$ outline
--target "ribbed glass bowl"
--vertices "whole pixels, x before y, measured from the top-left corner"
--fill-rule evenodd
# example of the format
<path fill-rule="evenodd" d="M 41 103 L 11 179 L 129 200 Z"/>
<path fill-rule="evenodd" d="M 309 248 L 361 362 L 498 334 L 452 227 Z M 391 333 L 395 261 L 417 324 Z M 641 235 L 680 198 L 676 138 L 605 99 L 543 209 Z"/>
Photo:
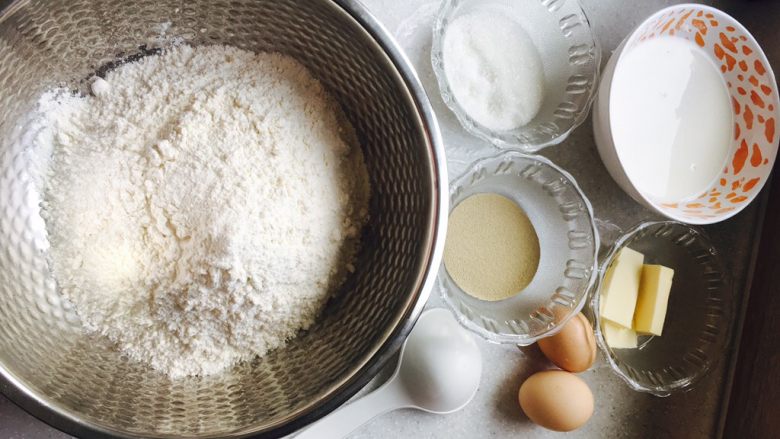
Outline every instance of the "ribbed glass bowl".
<path fill-rule="evenodd" d="M 707 236 L 699 229 L 685 224 L 671 221 L 643 223 L 630 231 L 616 242 L 602 265 L 598 286 L 592 300 L 592 310 L 599 310 L 601 279 L 620 249 L 627 247 L 645 254 L 645 264 L 662 264 L 675 270 L 662 336 L 640 336 L 638 349 L 612 349 L 607 345 L 601 330 L 601 320 L 596 311 L 596 338 L 613 370 L 634 390 L 668 397 L 672 392 L 688 389 L 716 365 L 726 350 L 734 322 L 734 291 L 719 255 Z"/>
<path fill-rule="evenodd" d="M 500 147 L 513 147 L 532 152 L 561 142 L 586 119 L 597 87 L 601 56 L 601 51 L 593 34 L 588 18 L 577 0 L 443 0 L 434 24 L 431 56 L 433 68 L 443 100 L 467 131 Z M 544 76 L 544 97 L 539 111 L 534 119 L 524 126 L 507 131 L 493 131 L 473 120 L 455 98 L 446 74 L 442 49 L 448 24 L 458 17 L 476 10 L 489 10 L 498 12 L 518 22 L 531 38 L 542 60 Z"/>
<path fill-rule="evenodd" d="M 480 193 L 495 193 L 511 199 L 527 214 L 539 237 L 540 259 L 537 271 L 530 284 L 516 295 L 500 301 L 486 301 L 475 298 L 462 290 L 452 279 L 443 263 L 439 271 L 438 286 L 443 299 L 463 326 L 492 342 L 528 345 L 555 332 L 584 306 L 597 276 L 597 256 L 599 240 L 594 221 L 591 205 L 571 175 L 543 157 L 530 155 L 517 151 L 508 151 L 475 162 L 466 173 L 451 183 L 450 190 L 451 209 L 472 195 Z"/>

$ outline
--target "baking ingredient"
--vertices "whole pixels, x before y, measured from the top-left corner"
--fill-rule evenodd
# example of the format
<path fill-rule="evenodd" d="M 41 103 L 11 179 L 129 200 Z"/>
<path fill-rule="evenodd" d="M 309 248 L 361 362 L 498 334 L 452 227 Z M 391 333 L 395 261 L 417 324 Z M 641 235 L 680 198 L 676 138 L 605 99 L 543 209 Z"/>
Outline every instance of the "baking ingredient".
<path fill-rule="evenodd" d="M 92 80 L 90 85 L 90 89 L 93 95 L 102 97 L 110 93 L 111 88 L 109 83 L 104 79 L 96 75 Z"/>
<path fill-rule="evenodd" d="M 602 318 L 602 330 L 606 343 L 612 348 L 636 348 L 638 334 L 654 335 L 661 336 L 664 325 L 674 270 L 665 266 L 644 264 L 644 255 L 625 246 L 616 256 L 606 273 L 600 299 L 600 314 Z"/>
<path fill-rule="evenodd" d="M 618 324 L 602 319 L 601 324 L 602 331 L 606 344 L 613 349 L 636 348 L 638 345 L 638 339 L 637 334 L 633 329 L 624 327 Z"/>
<path fill-rule="evenodd" d="M 443 40 L 442 55 L 445 75 L 455 98 L 460 107 L 479 124 L 493 131 L 506 131 L 525 125 L 533 119 L 539 110 L 543 99 L 544 77 L 542 60 L 532 39 L 519 23 L 504 14 L 487 10 L 478 10 L 457 17 L 448 24 Z"/>
<path fill-rule="evenodd" d="M 665 320 L 674 271 L 670 268 L 659 265 L 649 265 L 645 264 L 642 268 L 642 273 L 633 324 L 633 329 L 639 333 L 661 336 Z"/>
<path fill-rule="evenodd" d="M 256 54 L 226 46 L 175 47 L 121 66 L 91 84 L 95 96 L 81 96 L 57 90 L 44 95 L 39 103 L 41 129 L 32 148 L 51 157 L 43 182 L 42 214 L 46 221 L 50 244 L 50 264 L 63 296 L 73 302 L 86 328 L 109 338 L 132 359 L 144 362 L 172 377 L 215 374 L 237 362 L 263 355 L 310 326 L 353 259 L 355 242 L 363 223 L 368 196 L 367 175 L 359 148 L 352 147 L 356 137 L 340 114 L 339 107 L 301 64 L 286 56 L 266 53 Z"/>
<path fill-rule="evenodd" d="M 581 372 L 586 370 L 594 363 L 596 356 L 596 344 L 592 326 L 586 316 L 579 312 L 567 322 L 559 332 L 554 335 L 538 340 L 538 346 L 547 358 L 557 366 L 569 372 Z"/>
<path fill-rule="evenodd" d="M 457 285 L 467 293 L 479 299 L 493 301 L 505 299 L 519 293 L 531 282 L 538 266 L 540 254 L 539 241 L 532 223 L 520 207 L 510 199 L 494 193 L 483 193 L 470 196 L 455 206 L 450 215 L 444 255 L 444 262 L 447 271 Z"/>
<path fill-rule="evenodd" d="M 594 400 L 592 392 L 586 383 L 576 375 L 568 372 L 556 370 L 549 370 L 535 373 L 528 378 L 521 386 L 519 392 L 519 402 L 522 409 L 531 421 L 547 429 L 564 432 L 574 430 L 585 424 L 593 414 L 594 408 Z"/>
<path fill-rule="evenodd" d="M 628 328 L 632 326 L 644 256 L 640 253 L 624 246 L 617 254 L 607 271 L 604 278 L 604 283 L 601 290 L 600 307 L 601 317 Z"/>
<path fill-rule="evenodd" d="M 732 139 L 733 115 L 727 86 L 717 66 L 702 49 L 686 39 L 663 36 L 642 42 L 623 54 L 615 70 L 610 91 L 610 123 L 616 150 L 627 175 L 641 192 L 657 202 L 678 202 L 697 197 L 706 190 L 724 169 Z"/>

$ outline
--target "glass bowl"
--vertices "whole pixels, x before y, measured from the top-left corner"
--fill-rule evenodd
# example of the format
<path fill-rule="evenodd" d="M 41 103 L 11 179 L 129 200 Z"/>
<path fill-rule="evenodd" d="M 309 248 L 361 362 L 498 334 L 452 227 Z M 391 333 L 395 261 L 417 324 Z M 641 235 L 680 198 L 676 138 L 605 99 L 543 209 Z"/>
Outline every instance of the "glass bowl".
<path fill-rule="evenodd" d="M 462 325 L 491 342 L 530 345 L 539 339 L 554 333 L 570 318 L 582 309 L 597 276 L 599 240 L 591 205 L 571 175 L 543 157 L 528 155 L 518 151 L 507 151 L 476 161 L 465 174 L 454 180 L 450 187 L 451 210 L 469 196 L 480 193 L 495 193 L 507 197 L 523 209 L 532 223 L 539 238 L 540 258 L 537 270 L 531 282 L 524 290 L 509 298 L 497 301 L 480 300 L 463 291 L 451 278 L 444 263 L 440 268 L 437 280 L 442 298 Z"/>
<path fill-rule="evenodd" d="M 587 117 L 598 81 L 601 53 L 586 15 L 578 1 L 498 0 L 444 0 L 434 23 L 431 58 L 433 68 L 443 100 L 467 131 L 500 147 L 517 147 L 529 153 L 561 142 Z M 444 69 L 443 51 L 443 40 L 449 23 L 459 16 L 467 14 L 478 9 L 496 11 L 518 22 L 530 37 L 539 52 L 543 64 L 544 80 L 544 98 L 538 113 L 528 124 L 508 131 L 493 131 L 473 120 L 454 97 Z"/>
<path fill-rule="evenodd" d="M 619 250 L 626 246 L 645 255 L 645 263 L 665 265 L 675 270 L 662 337 L 640 336 L 637 349 L 612 349 L 607 345 L 602 332 L 600 316 L 595 311 L 597 340 L 611 367 L 632 389 L 660 396 L 668 396 L 673 392 L 689 388 L 712 368 L 723 355 L 729 342 L 734 319 L 733 306 L 734 292 L 718 253 L 706 235 L 697 228 L 679 222 L 664 221 L 643 223 L 619 239 L 608 254 L 600 271 L 600 280 L 592 300 L 592 310 L 599 310 L 601 278 Z"/>

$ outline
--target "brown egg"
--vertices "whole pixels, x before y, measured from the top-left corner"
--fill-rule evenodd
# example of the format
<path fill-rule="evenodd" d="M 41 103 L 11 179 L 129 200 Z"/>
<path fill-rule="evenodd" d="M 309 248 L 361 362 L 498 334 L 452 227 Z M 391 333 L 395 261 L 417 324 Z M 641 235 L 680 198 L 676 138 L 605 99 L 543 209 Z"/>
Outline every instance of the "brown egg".
<path fill-rule="evenodd" d="M 538 345 L 546 357 L 557 366 L 569 372 L 581 372 L 586 370 L 595 362 L 597 348 L 593 329 L 589 321 L 582 313 L 578 314 L 569 320 L 559 332 L 552 336 L 539 340 Z"/>
<path fill-rule="evenodd" d="M 525 414 L 535 423 L 545 428 L 556 431 L 572 431 L 585 424 L 592 415 L 594 410 L 594 400 L 593 395 L 587 384 L 577 376 L 568 372 L 557 370 L 550 370 L 536 373 L 528 378 L 521 386 L 519 390 L 519 403 Z"/>

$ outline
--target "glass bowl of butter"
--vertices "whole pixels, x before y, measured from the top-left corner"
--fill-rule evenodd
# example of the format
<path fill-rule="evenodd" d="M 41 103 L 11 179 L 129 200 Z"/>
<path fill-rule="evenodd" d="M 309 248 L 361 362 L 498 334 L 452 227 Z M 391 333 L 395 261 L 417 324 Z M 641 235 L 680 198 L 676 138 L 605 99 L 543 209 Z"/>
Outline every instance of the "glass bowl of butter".
<path fill-rule="evenodd" d="M 491 342 L 530 345 L 539 339 L 553 334 L 585 305 L 597 277 L 599 240 L 591 205 L 571 175 L 544 157 L 529 155 L 512 149 L 477 161 L 450 185 L 450 214 L 444 256 L 437 280 L 440 295 L 462 325 Z"/>
<path fill-rule="evenodd" d="M 688 389 L 716 365 L 728 346 L 734 321 L 734 290 L 718 253 L 707 236 L 699 228 L 673 221 L 642 223 L 617 240 L 604 260 L 591 305 L 596 322 L 596 338 L 612 369 L 633 389 L 659 396 L 669 396 L 672 392 Z"/>

